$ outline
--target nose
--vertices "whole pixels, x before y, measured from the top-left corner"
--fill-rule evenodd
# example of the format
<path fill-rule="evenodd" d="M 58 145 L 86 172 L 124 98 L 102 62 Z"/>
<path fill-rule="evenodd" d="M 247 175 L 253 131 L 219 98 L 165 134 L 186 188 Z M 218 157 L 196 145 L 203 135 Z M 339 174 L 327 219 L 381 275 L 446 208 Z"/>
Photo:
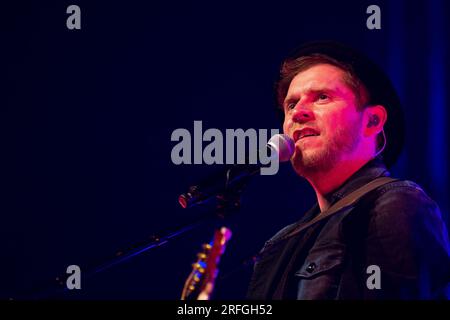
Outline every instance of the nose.
<path fill-rule="evenodd" d="M 295 107 L 292 113 L 292 121 L 298 123 L 305 123 L 314 120 L 314 114 L 312 110 L 308 107 L 299 103 L 295 106 Z"/>

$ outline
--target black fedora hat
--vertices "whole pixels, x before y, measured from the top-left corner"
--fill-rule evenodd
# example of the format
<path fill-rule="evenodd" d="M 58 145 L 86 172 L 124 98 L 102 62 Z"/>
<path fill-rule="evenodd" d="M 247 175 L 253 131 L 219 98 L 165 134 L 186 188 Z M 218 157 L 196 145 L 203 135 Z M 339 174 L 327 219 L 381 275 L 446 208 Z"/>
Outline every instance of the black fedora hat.
<path fill-rule="evenodd" d="M 368 105 L 381 105 L 385 107 L 387 111 L 388 117 L 384 127 L 386 139 L 386 146 L 382 154 L 385 163 L 389 168 L 393 165 L 400 155 L 404 142 L 405 132 L 404 117 L 400 100 L 395 89 L 386 73 L 377 65 L 365 55 L 357 50 L 344 44 L 332 41 L 315 41 L 306 43 L 298 47 L 289 54 L 285 61 L 294 60 L 304 56 L 319 54 L 327 56 L 351 68 L 353 72 L 365 86 L 369 93 L 369 98 Z"/>

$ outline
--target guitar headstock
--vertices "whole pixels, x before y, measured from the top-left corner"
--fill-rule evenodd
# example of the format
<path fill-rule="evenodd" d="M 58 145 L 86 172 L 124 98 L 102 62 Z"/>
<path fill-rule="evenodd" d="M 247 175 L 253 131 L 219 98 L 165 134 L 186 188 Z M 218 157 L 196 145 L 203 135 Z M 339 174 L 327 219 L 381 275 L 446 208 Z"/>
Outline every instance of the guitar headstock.
<path fill-rule="evenodd" d="M 225 250 L 227 242 L 231 237 L 231 231 L 224 227 L 223 227 L 215 231 L 213 239 L 210 244 L 204 244 L 202 247 L 202 252 L 197 254 L 197 261 L 192 266 L 192 270 L 185 283 L 181 298 L 183 300 L 209 300 L 213 290 L 216 277 L 218 273 L 218 265 L 221 257 Z"/>

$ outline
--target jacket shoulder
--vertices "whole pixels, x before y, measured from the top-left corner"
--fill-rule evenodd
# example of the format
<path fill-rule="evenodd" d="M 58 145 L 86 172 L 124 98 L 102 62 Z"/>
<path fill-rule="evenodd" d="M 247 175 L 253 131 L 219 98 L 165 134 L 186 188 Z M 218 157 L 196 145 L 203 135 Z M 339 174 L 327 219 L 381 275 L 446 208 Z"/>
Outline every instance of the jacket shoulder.
<path fill-rule="evenodd" d="M 408 221 L 411 222 L 424 219 L 431 219 L 429 218 L 440 220 L 442 219 L 439 207 L 435 201 L 431 199 L 429 195 L 415 182 L 407 180 L 397 180 L 381 187 L 370 197 L 372 204 L 371 212 L 374 219 L 383 218 Z"/>
<path fill-rule="evenodd" d="M 404 180 L 394 182 L 384 186 L 377 191 L 370 205 L 367 245 L 368 262 L 377 265 L 394 279 L 392 283 L 402 278 L 411 280 L 417 292 L 429 298 L 435 297 L 450 279 L 450 264 L 448 232 L 438 206 L 419 185 L 411 181 Z M 422 282 L 430 284 L 428 288 L 422 288 Z"/>

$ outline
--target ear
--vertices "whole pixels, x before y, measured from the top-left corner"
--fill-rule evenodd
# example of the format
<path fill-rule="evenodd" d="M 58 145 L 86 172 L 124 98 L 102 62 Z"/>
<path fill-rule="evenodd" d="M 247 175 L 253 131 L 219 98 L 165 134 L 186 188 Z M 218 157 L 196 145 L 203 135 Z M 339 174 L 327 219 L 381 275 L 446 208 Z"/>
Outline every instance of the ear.
<path fill-rule="evenodd" d="M 379 105 L 375 105 L 371 106 L 365 107 L 363 121 L 364 126 L 363 131 L 364 136 L 368 137 L 371 136 L 375 136 L 382 131 L 385 124 L 387 120 L 387 114 L 386 110 L 383 106 Z"/>

